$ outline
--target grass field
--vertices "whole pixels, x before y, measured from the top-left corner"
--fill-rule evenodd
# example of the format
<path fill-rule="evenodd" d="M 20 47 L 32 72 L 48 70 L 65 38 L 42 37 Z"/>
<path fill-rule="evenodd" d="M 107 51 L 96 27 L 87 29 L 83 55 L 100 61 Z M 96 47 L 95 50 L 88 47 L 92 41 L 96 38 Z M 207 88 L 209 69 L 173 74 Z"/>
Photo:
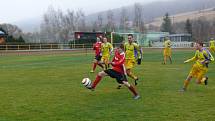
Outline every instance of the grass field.
<path fill-rule="evenodd" d="M 210 65 L 208 76 L 209 76 L 209 86 L 200 85 L 196 85 L 194 79 L 191 83 L 187 92 L 185 93 L 179 93 L 178 90 L 182 87 L 183 81 L 186 77 L 190 69 L 192 64 L 183 64 L 183 61 L 188 58 L 193 56 L 194 52 L 181 50 L 175 51 L 173 56 L 174 62 L 172 65 L 161 65 L 162 57 L 160 50 L 145 50 L 143 63 L 141 66 L 137 66 L 134 71 L 140 77 L 141 81 L 137 88 L 141 95 L 141 100 L 133 100 L 130 92 L 125 87 L 120 90 L 116 89 L 117 84 L 115 80 L 108 77 L 103 80 L 97 87 L 96 91 L 92 92 L 84 88 L 81 84 L 81 78 L 88 77 L 92 80 L 94 79 L 96 74 L 90 74 L 91 64 L 93 57 L 91 54 L 75 55 L 72 52 L 70 53 L 37 55 L 14 55 L 16 54 L 0 56 L 0 121 L 77 121 L 87 120 L 98 121 L 211 121 L 215 120 L 215 67 L 214 63 Z M 100 71 L 98 67 L 96 71 Z M 129 82 L 133 82 L 130 78 Z"/>

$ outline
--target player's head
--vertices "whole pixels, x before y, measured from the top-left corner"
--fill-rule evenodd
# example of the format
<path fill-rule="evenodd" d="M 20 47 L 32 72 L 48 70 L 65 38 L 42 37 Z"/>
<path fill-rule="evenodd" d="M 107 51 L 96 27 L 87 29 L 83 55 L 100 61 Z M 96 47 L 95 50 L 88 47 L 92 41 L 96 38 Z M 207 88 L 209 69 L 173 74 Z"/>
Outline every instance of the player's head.
<path fill-rule="evenodd" d="M 195 44 L 195 49 L 197 50 L 201 50 L 203 47 L 203 42 L 199 41 L 198 40 Z"/>
<path fill-rule="evenodd" d="M 169 37 L 167 36 L 163 39 L 165 40 L 169 40 Z"/>
<path fill-rule="evenodd" d="M 107 37 L 103 37 L 103 43 L 107 43 Z"/>
<path fill-rule="evenodd" d="M 119 44 L 117 48 L 120 52 L 123 52 L 124 50 L 124 42 L 123 42 Z"/>
<path fill-rule="evenodd" d="M 101 42 L 101 38 L 99 37 L 98 36 L 96 40 L 98 41 L 96 42 Z"/>
<path fill-rule="evenodd" d="M 132 43 L 134 39 L 133 40 L 133 35 L 132 34 L 128 34 L 128 42 L 131 43 Z"/>
<path fill-rule="evenodd" d="M 209 39 L 214 40 L 213 36 L 212 38 Z"/>

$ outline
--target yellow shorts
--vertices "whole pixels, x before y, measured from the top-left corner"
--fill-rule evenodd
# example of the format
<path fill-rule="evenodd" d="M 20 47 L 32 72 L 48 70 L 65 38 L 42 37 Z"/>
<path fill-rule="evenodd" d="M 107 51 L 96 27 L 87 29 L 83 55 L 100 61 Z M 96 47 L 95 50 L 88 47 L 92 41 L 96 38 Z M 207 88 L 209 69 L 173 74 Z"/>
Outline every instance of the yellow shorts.
<path fill-rule="evenodd" d="M 163 55 L 166 56 L 171 56 L 172 52 L 171 53 L 171 48 L 164 48 Z"/>
<path fill-rule="evenodd" d="M 210 49 L 211 52 L 215 52 L 215 46 L 211 46 Z"/>
<path fill-rule="evenodd" d="M 125 65 L 126 69 L 130 69 L 134 68 L 134 67 L 136 63 L 135 59 L 126 59 L 125 61 Z"/>
<path fill-rule="evenodd" d="M 108 64 L 110 56 L 102 56 L 101 60 L 103 63 Z"/>
<path fill-rule="evenodd" d="M 189 76 L 191 76 L 198 79 L 199 80 L 200 80 L 204 77 L 208 70 L 208 68 L 206 67 L 202 67 L 196 64 L 194 64 L 189 74 Z"/>

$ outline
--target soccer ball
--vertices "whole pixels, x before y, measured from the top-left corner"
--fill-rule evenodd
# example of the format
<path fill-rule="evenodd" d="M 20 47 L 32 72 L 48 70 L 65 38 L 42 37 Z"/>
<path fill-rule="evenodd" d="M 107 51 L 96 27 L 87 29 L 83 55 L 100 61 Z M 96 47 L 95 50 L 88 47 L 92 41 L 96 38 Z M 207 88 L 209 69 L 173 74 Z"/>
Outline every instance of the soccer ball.
<path fill-rule="evenodd" d="M 82 84 L 86 87 L 90 87 L 91 85 L 91 80 L 89 78 L 85 78 L 82 80 Z"/>

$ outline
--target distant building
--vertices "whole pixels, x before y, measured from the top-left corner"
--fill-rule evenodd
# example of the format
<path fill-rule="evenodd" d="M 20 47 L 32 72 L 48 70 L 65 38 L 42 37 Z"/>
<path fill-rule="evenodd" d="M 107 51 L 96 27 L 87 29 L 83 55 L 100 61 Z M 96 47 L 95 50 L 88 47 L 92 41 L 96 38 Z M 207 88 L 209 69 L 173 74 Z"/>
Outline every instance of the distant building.
<path fill-rule="evenodd" d="M 148 32 L 145 36 L 145 40 L 144 38 L 145 43 L 148 43 L 148 46 L 157 47 L 163 47 L 164 38 L 167 37 L 169 37 L 172 42 L 173 47 L 190 47 L 192 44 L 192 36 L 189 34 L 171 34 L 171 35 L 167 32 Z"/>
<path fill-rule="evenodd" d="M 192 41 L 192 37 L 191 34 L 170 34 L 172 35 L 168 35 L 168 36 L 172 42 L 191 42 Z M 165 37 L 161 37 L 161 40 L 164 40 Z"/>
<path fill-rule="evenodd" d="M 104 37 L 106 33 L 104 32 L 75 32 L 74 35 L 75 40 L 74 43 L 79 44 L 87 44 L 85 43 L 90 44 L 97 42 L 96 41 L 97 37 L 102 37 L 100 36 Z"/>

